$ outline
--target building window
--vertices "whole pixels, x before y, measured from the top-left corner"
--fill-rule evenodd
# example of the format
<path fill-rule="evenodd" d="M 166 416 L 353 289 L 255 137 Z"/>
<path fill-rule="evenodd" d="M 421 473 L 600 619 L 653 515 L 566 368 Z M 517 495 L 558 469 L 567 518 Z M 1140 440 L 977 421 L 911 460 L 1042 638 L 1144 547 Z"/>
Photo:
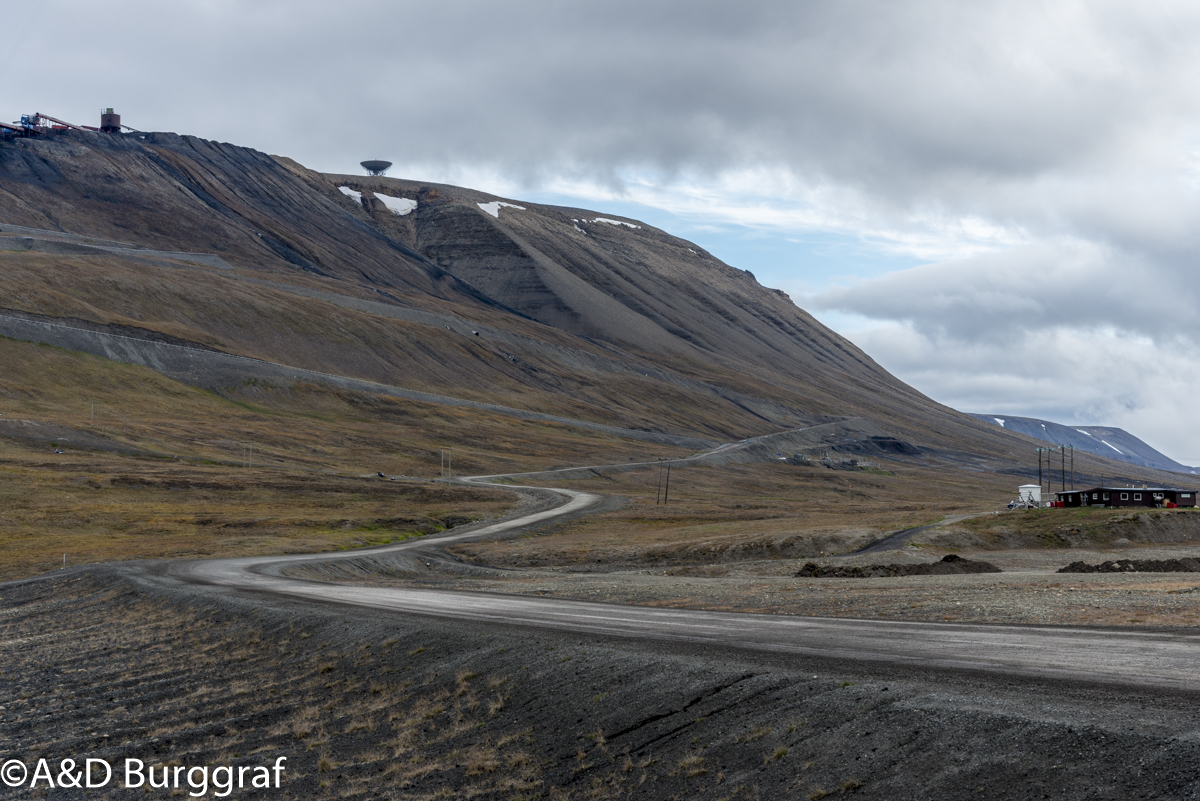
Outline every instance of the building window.
<path fill-rule="evenodd" d="M 1103 494 L 1103 500 L 1106 501 L 1110 500 L 1110 493 L 1106 492 L 1104 493 Z"/>
<path fill-rule="evenodd" d="M 1182 498 L 1191 498 L 1191 494 L 1189 493 L 1183 493 L 1179 496 Z"/>
<path fill-rule="evenodd" d="M 1127 493 L 1121 493 L 1120 499 L 1124 501 L 1129 499 L 1129 494 Z"/>
<path fill-rule="evenodd" d="M 1092 500 L 1097 500 L 1098 498 L 1097 493 L 1092 493 L 1092 497 L 1091 495 Z"/>
<path fill-rule="evenodd" d="M 1141 493 L 1135 493 L 1134 496 L 1134 500 L 1139 502 L 1142 498 Z"/>

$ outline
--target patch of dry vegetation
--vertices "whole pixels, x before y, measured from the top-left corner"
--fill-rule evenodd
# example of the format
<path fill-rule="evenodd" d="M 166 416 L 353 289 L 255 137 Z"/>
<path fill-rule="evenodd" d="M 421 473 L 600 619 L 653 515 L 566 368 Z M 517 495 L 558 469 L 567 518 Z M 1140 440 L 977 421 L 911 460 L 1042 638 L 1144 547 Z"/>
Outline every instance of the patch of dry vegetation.
<path fill-rule="evenodd" d="M 113 256 L 72 256 L 33 252 L 0 251 L 6 289 L 2 308 L 102 326 L 128 326 L 136 337 L 153 331 L 222 351 L 289 365 L 447 395 L 615 425 L 731 438 L 773 430 L 762 418 L 720 398 L 649 377 L 638 368 L 596 369 L 596 364 L 612 363 L 613 351 L 571 334 L 493 309 L 447 304 L 424 294 L 408 298 L 400 308 L 436 310 L 462 322 L 461 327 L 490 326 L 517 335 L 494 340 L 449 332 L 435 320 L 416 322 L 353 307 L 356 300 L 379 300 L 379 293 L 351 282 L 323 282 L 301 275 L 274 276 L 267 282 L 259 271 L 233 271 L 150 263 Z M 676 356 L 671 368 L 687 377 L 786 403 L 796 399 L 770 382 Z"/>
<path fill-rule="evenodd" d="M 289 759 L 280 798 L 375 796 L 381 785 L 402 797 L 425 797 L 452 781 L 464 798 L 541 792 L 541 768 L 529 755 L 527 737 L 494 735 L 489 728 L 496 716 L 487 706 L 489 676 L 462 678 L 459 693 L 437 685 L 438 673 L 426 658 L 407 656 L 382 643 L 363 643 L 350 653 L 331 653 L 306 641 L 296 629 L 283 634 L 206 610 L 188 610 L 151 601 L 128 589 L 102 588 L 85 579 L 71 579 L 38 598 L 4 610 L 0 630 L 7 668 L 0 681 L 8 743 L 18 743 L 27 760 L 88 753 L 119 765 L 122 757 L 162 754 L 163 765 L 271 764 L 278 755 Z M 18 646 L 36 632 L 46 639 L 35 649 Z"/>
<path fill-rule="evenodd" d="M 982 549 L 1107 547 L 1122 539 L 1132 542 L 1183 542 L 1200 539 L 1200 509 L 1107 509 L 1100 506 L 1074 509 L 1017 510 L 1003 515 L 982 517 L 961 521 L 945 532 L 946 536 L 958 535 L 959 541 Z M 932 538 L 936 544 L 940 538 Z"/>
<path fill-rule="evenodd" d="M 897 530 L 937 521 L 948 515 L 984 511 L 1003 506 L 1013 495 L 1011 477 L 926 468 L 908 463 L 883 463 L 887 470 L 846 471 L 785 464 L 748 464 L 719 467 L 687 466 L 672 470 L 669 504 L 658 504 L 658 469 L 603 473 L 600 477 L 558 485 L 621 494 L 632 502 L 621 510 L 534 531 L 524 537 L 500 542 L 465 543 L 453 546 L 454 552 L 481 563 L 518 567 L 561 565 L 625 566 L 634 564 L 698 566 L 755 560 L 844 553 Z"/>
<path fill-rule="evenodd" d="M 444 486 L 421 480 L 387 481 L 374 474 L 437 477 L 440 467 L 439 448 L 453 447 L 455 473 L 547 468 L 570 458 L 623 461 L 642 444 L 555 424 L 516 420 L 480 412 L 300 385 L 284 388 L 251 383 L 217 394 L 180 384 L 152 371 L 91 356 L 0 338 L 0 578 L 17 578 L 67 564 L 134 558 L 312 552 L 386 543 L 501 513 L 515 501 L 512 492 Z M 253 467 L 243 467 L 245 441 L 253 443 Z"/>

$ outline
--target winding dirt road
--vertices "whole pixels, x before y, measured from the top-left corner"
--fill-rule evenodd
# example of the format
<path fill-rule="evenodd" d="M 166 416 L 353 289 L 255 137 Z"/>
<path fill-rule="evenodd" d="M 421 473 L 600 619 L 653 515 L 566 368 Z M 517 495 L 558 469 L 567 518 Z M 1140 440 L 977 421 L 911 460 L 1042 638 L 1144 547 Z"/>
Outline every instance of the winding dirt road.
<path fill-rule="evenodd" d="M 888 664 L 915 670 L 975 670 L 1007 675 L 1194 691 L 1200 690 L 1200 636 L 1175 632 L 1117 631 L 1092 628 L 999 626 L 819 618 L 669 609 L 471 592 L 332 584 L 285 577 L 278 572 L 286 564 L 355 558 L 367 553 L 396 552 L 498 536 L 529 526 L 583 513 L 603 500 L 602 495 L 566 489 L 523 488 L 556 494 L 563 500 L 557 507 L 466 531 L 428 537 L 375 548 L 329 554 L 203 560 L 166 563 L 166 575 L 182 581 L 320 602 L 330 602 L 434 617 L 712 647 Z M 469 483 L 486 483 L 496 475 L 463 479 Z"/>

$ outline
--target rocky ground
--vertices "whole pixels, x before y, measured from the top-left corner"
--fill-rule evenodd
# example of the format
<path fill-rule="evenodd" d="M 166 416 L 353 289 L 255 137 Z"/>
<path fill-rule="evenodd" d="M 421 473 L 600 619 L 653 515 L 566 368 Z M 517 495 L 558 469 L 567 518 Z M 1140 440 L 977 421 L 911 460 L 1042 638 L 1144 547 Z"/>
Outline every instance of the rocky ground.
<path fill-rule="evenodd" d="M 1022 624 L 1200 627 L 1200 573 L 1131 573 L 1057 574 L 1058 569 L 1076 560 L 1098 563 L 1116 558 L 1180 559 L 1200 556 L 1200 546 L 1188 544 L 1097 550 L 988 551 L 969 555 L 999 567 L 1003 572 L 961 575 L 923 575 L 865 578 L 814 578 L 795 575 L 810 559 L 783 559 L 668 567 L 594 565 L 533 569 L 490 569 L 433 551 L 418 558 L 399 559 L 385 567 L 344 562 L 334 566 L 307 565 L 289 570 L 290 575 L 360 583 L 442 587 L 673 607 L 817 616 Z M 869 565 L 884 562 L 919 564 L 936 562 L 943 553 L 912 546 L 893 553 L 821 558 L 818 563 L 830 566 Z"/>
<path fill-rule="evenodd" d="M 0 643 L 7 667 L 0 680 L 0 755 L 23 761 L 104 758 L 117 765 L 132 757 L 154 766 L 260 766 L 287 756 L 285 777 L 278 791 L 234 790 L 232 797 L 404 799 L 449 798 L 699 799 L 856 798 L 1192 798 L 1200 787 L 1200 745 L 1194 735 L 1200 720 L 1190 699 L 1120 688 L 1070 686 L 958 674 L 924 675 L 866 665 L 765 656 L 462 625 L 402 616 L 223 595 L 207 588 L 175 589 L 114 565 L 65 571 L 48 579 L 0 585 Z M 123 791 L 118 781 L 89 797 L 182 796 L 192 789 Z M 12 798 L 76 798 L 81 790 L 7 790 Z"/>

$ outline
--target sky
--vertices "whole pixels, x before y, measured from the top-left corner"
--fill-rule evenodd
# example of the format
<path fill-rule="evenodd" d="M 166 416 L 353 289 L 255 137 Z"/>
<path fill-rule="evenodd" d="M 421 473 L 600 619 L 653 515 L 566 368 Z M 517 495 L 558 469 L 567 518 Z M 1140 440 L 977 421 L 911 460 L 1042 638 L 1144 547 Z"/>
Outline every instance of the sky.
<path fill-rule="evenodd" d="M 0 118 L 37 111 L 94 125 L 101 107 L 112 106 L 136 129 L 176 131 L 257 148 L 327 172 L 355 172 L 366 157 L 391 160 L 395 176 L 465 185 L 515 199 L 583 206 L 642 220 L 684 237 L 778 289 L 924 394 L 959 410 L 1122 427 L 1184 464 L 1200 465 L 1198 288 L 1195 268 L 1200 252 L 1200 5 L 1181 2 L 950 2 L 912 0 L 569 2 L 208 0 L 0 1 L 7 41 Z"/>

